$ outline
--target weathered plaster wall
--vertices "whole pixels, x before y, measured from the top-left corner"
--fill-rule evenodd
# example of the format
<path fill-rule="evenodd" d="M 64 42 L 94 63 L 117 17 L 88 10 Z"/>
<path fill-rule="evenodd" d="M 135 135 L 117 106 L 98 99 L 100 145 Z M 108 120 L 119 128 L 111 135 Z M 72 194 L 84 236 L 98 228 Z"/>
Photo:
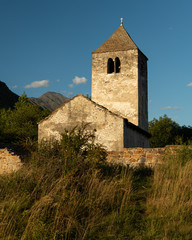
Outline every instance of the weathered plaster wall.
<path fill-rule="evenodd" d="M 10 152 L 6 149 L 8 148 L 2 148 L 4 149 L 0 149 L 0 174 L 6 174 L 10 173 L 14 171 L 16 171 L 23 165 L 21 161 L 19 156 L 16 155 L 12 152 Z"/>
<path fill-rule="evenodd" d="M 78 95 L 68 102 L 64 104 L 54 112 L 46 119 L 40 122 L 38 128 L 38 133 L 39 141 L 54 138 L 58 140 L 60 139 L 60 134 L 66 129 L 70 129 L 78 125 L 82 125 L 82 123 L 88 123 L 88 129 L 95 129 L 95 141 L 100 144 L 104 146 L 109 151 L 115 150 L 116 151 L 122 151 L 123 147 L 123 118 L 111 113 L 106 109 L 93 102 L 87 98 L 82 95 Z"/>
<path fill-rule="evenodd" d="M 92 53 L 92 90 L 91 97 L 92 95 L 92 100 L 103 106 L 107 108 L 111 111 L 120 115 L 127 119 L 136 125 L 139 125 L 138 114 L 138 50 L 134 49 L 135 50 L 113 52 L 101 53 Z M 108 59 L 111 58 L 115 61 L 116 56 L 120 59 L 121 64 L 120 73 L 115 73 L 107 74 L 107 67 Z"/>

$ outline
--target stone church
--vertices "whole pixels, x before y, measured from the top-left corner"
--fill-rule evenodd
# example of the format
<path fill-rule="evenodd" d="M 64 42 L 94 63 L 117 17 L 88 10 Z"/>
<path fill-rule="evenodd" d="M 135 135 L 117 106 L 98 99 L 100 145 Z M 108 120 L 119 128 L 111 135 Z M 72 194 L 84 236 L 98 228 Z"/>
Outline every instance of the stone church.
<path fill-rule="evenodd" d="M 95 141 L 103 146 L 108 151 L 123 151 L 123 148 L 144 147 L 149 147 L 149 141 L 150 135 L 148 132 L 148 94 L 147 71 L 147 58 L 139 49 L 133 41 L 123 26 L 122 20 L 120 27 L 112 34 L 110 38 L 92 53 L 92 83 L 91 100 L 81 94 L 79 94 L 63 104 L 46 118 L 39 122 L 38 127 L 38 135 L 39 141 L 53 138 L 59 140 L 62 132 L 66 129 L 70 129 L 75 126 L 79 126 L 83 123 L 88 123 L 88 129 L 95 130 Z"/>

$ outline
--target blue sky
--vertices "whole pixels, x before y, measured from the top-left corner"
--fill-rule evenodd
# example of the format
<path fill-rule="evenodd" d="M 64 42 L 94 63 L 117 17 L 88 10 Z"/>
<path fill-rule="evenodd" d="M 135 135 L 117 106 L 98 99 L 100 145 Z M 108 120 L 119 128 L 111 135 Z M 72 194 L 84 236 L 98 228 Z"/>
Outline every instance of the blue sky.
<path fill-rule="evenodd" d="M 25 92 L 30 97 L 38 97 L 48 91 L 53 91 L 61 93 L 66 96 L 73 96 L 79 93 L 91 94 L 91 53 L 107 40 L 120 25 L 120 18 L 122 17 L 125 28 L 141 51 L 148 57 L 149 120 L 166 114 L 181 125 L 192 125 L 192 34 L 192 0 L 186 0 L 133 0 L 124 0 L 120 1 L 108 0 L 97 1 L 79 0 L 0 0 L 0 80 L 6 83 L 11 90 L 19 95 Z"/>

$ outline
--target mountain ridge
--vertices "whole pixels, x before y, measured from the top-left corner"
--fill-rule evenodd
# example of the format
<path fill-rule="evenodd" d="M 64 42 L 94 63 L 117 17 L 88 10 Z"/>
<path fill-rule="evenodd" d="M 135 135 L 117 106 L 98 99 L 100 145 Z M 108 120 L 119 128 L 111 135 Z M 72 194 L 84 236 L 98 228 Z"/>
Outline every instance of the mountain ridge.
<path fill-rule="evenodd" d="M 62 104 L 66 101 L 68 100 L 68 98 L 59 93 L 49 91 L 42 95 L 38 98 L 30 97 L 28 98 L 31 103 L 36 104 L 44 108 L 48 109 L 52 111 L 59 107 Z"/>
<path fill-rule="evenodd" d="M 28 100 L 32 103 L 38 105 L 44 109 L 48 109 L 52 111 L 59 107 L 62 104 L 70 98 L 68 98 L 59 93 L 49 91 L 37 98 L 33 97 L 28 97 Z M 12 108 L 13 108 L 16 102 L 18 101 L 19 97 L 18 95 L 11 91 L 8 87 L 5 82 L 0 81 L 0 109 L 5 108 L 5 109 Z"/>

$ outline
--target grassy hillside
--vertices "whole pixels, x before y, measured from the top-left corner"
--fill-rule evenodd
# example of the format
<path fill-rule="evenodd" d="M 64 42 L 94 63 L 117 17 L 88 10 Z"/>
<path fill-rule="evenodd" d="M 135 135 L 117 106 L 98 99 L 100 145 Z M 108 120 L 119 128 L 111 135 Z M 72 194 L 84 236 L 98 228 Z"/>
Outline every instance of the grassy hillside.
<path fill-rule="evenodd" d="M 192 231 L 192 153 L 189 147 L 184 147 L 175 155 L 167 155 L 163 164 L 153 170 L 145 168 L 132 170 L 128 168 L 117 166 L 109 166 L 106 162 L 106 153 L 102 148 L 93 144 L 94 137 L 79 129 L 63 134 L 61 145 L 55 142 L 48 146 L 43 144 L 38 150 L 34 151 L 21 170 L 8 176 L 0 176 L 0 239 L 7 240 L 20 239 L 24 240 L 33 239 L 74 239 L 79 240 L 84 239 L 88 240 L 105 239 L 148 239 L 191 239 Z"/>

